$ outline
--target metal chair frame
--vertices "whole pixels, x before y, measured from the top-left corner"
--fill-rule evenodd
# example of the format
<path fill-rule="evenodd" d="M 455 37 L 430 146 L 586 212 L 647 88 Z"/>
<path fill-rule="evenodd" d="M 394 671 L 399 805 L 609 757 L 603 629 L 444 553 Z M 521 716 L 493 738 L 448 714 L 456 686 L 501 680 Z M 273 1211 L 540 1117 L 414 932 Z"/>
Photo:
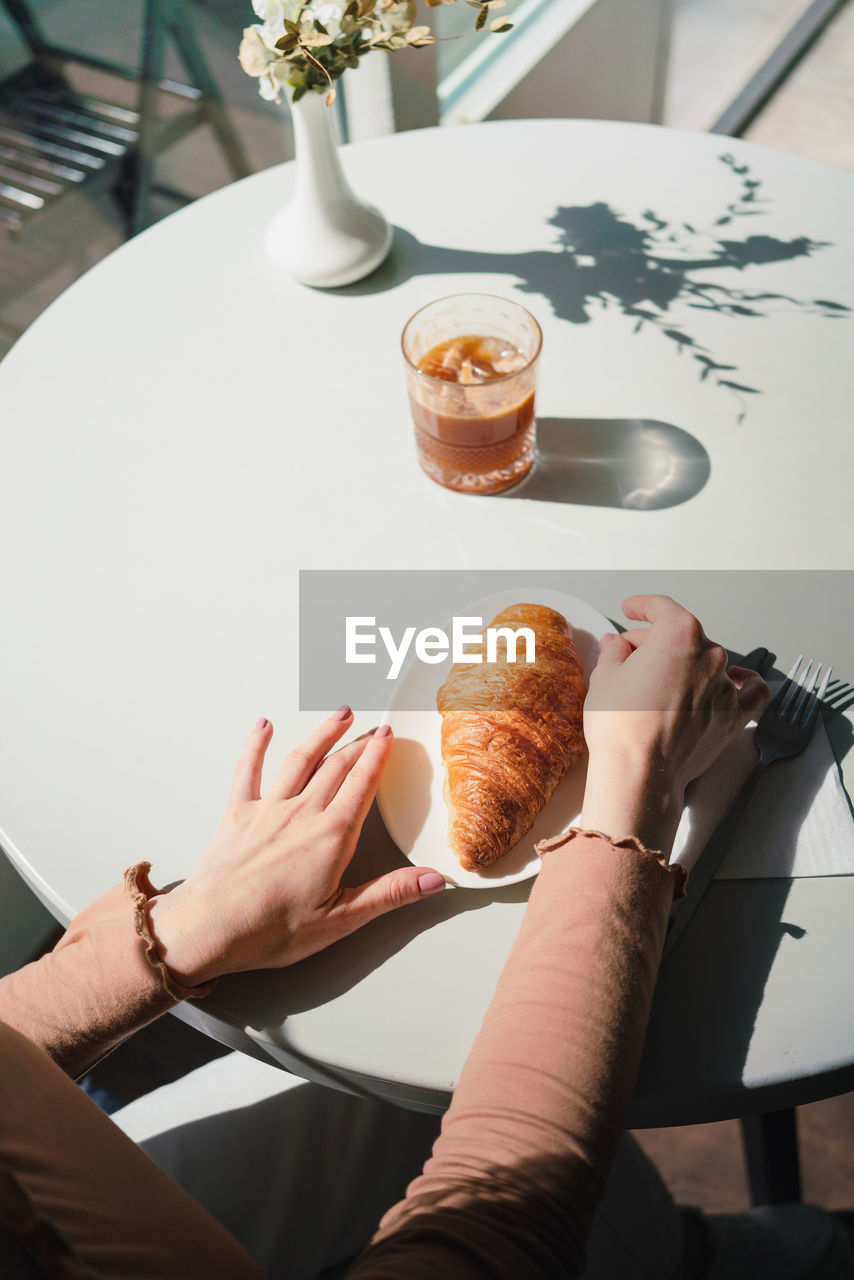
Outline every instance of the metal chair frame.
<path fill-rule="evenodd" d="M 151 223 L 151 197 L 155 191 L 185 202 L 189 198 L 154 182 L 154 157 L 202 124 L 209 124 L 233 178 L 245 177 L 251 170 L 244 148 L 228 117 L 221 94 L 193 26 L 185 0 L 146 0 L 139 67 L 133 67 L 52 44 L 46 37 L 26 0 L 1 0 L 33 57 L 33 63 L 0 87 L 0 224 L 16 233 L 70 191 L 111 186 L 120 202 L 128 234 L 133 235 Z M 62 70 L 71 63 L 139 84 L 136 111 L 75 91 L 67 83 Z M 167 43 L 172 40 L 191 84 L 177 82 L 164 76 Z M 157 117 L 160 93 L 185 101 L 188 109 L 165 121 Z"/>

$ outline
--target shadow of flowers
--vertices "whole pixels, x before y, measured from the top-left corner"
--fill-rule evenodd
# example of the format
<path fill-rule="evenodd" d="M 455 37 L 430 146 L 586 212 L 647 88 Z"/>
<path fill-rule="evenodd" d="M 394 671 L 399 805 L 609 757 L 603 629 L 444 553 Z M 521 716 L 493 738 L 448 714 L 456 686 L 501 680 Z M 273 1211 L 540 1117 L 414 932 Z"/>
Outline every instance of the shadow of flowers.
<path fill-rule="evenodd" d="M 822 298 L 805 302 L 786 294 L 736 289 L 707 278 L 718 269 L 737 270 L 807 256 L 830 245 L 801 236 L 787 242 L 767 235 L 751 235 L 742 240 L 723 239 L 719 229 L 738 219 L 762 215 L 761 181 L 751 176 L 750 168 L 727 153 L 719 158 L 740 180 L 740 192 L 709 228 L 686 223 L 674 224 L 647 210 L 639 227 L 601 203 L 585 207 L 560 207 L 548 222 L 558 229 L 561 252 L 569 256 L 582 288 L 578 311 L 560 317 L 579 324 L 590 320 L 590 305 L 595 299 L 605 308 L 616 304 L 625 316 L 636 319 L 635 333 L 647 325 L 655 326 L 680 352 L 687 351 L 700 366 L 700 381 L 709 379 L 737 396 L 741 409 L 739 421 L 745 416 L 745 395 L 759 394 L 759 389 L 721 374 L 737 373 L 737 365 L 718 361 L 686 331 L 686 326 L 672 327 L 665 315 L 676 301 L 684 301 L 688 308 L 750 318 L 766 317 L 778 302 L 829 318 L 840 318 L 850 308 Z M 533 290 L 529 281 L 520 286 L 525 293 Z"/>
<path fill-rule="evenodd" d="M 453 273 L 500 273 L 517 277 L 519 290 L 544 297 L 557 317 L 577 325 L 591 322 L 597 309 L 616 308 L 634 322 L 634 333 L 653 326 L 681 354 L 697 362 L 699 379 L 736 397 L 739 423 L 745 418 L 747 399 L 762 390 L 740 380 L 738 364 L 720 359 L 692 335 L 682 314 L 678 322 L 669 314 L 678 302 L 684 310 L 702 310 L 741 319 L 766 318 L 775 311 L 793 308 L 828 319 L 840 319 L 851 313 L 848 305 L 825 299 L 800 300 L 788 294 L 733 287 L 714 278 L 716 272 L 731 272 L 809 256 L 831 245 L 802 236 L 787 240 L 757 233 L 735 240 L 722 230 L 738 221 L 764 215 L 770 202 L 762 197 L 762 182 L 729 153 L 718 157 L 738 183 L 736 196 L 710 225 L 704 227 L 660 217 L 650 209 L 635 223 L 604 202 L 559 208 L 546 221 L 558 231 L 557 249 L 515 253 L 458 250 L 427 244 L 397 227 L 391 256 L 370 278 L 338 291 L 344 296 L 380 291 L 419 275 Z"/>

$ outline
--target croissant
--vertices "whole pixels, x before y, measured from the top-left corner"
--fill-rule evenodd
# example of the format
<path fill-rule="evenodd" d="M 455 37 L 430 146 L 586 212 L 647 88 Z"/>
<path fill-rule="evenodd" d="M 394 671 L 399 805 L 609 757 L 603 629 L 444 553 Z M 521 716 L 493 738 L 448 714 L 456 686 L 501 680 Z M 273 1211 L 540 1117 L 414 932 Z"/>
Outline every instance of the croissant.
<path fill-rule="evenodd" d="M 501 611 L 489 626 L 531 627 L 535 635 L 535 662 L 527 665 L 522 641 L 517 650 L 517 661 L 508 663 L 506 646 L 500 639 L 497 662 L 487 664 L 481 635 L 482 664 L 456 663 L 437 695 L 437 706 L 442 717 L 441 750 L 446 773 L 445 796 L 449 811 L 449 845 L 463 867 L 470 870 L 486 867 L 505 854 L 531 827 L 566 773 L 576 764 L 584 749 L 582 714 L 585 689 L 581 662 L 572 640 L 572 628 L 557 611 L 535 604 L 517 604 Z M 476 641 L 468 651 L 478 652 Z"/>

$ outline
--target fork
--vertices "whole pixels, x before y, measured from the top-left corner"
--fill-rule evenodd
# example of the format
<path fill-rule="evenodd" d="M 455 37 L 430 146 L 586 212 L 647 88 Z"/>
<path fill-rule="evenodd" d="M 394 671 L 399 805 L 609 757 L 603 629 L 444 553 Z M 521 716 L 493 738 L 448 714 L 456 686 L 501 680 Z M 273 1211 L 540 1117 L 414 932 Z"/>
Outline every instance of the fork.
<path fill-rule="evenodd" d="M 833 668 L 828 666 L 817 692 L 816 687 L 822 668 L 821 663 L 816 664 L 813 672 L 813 663 L 810 659 L 800 677 L 798 671 L 804 657 L 800 655 L 785 680 L 764 712 L 757 725 L 754 741 L 759 753 L 757 765 L 747 782 L 754 784 L 765 768 L 776 760 L 796 756 L 804 750 L 810 740 L 817 720 L 819 707 L 826 694 Z"/>
<path fill-rule="evenodd" d="M 711 836 L 689 876 L 686 897 L 677 905 L 664 945 L 662 960 L 666 959 L 679 939 L 728 849 L 742 815 L 761 775 L 775 761 L 796 756 L 804 750 L 811 738 L 818 718 L 818 711 L 827 691 L 832 670 L 829 666 L 816 690 L 822 666 L 809 660 L 800 676 L 799 670 L 804 659 L 801 654 L 757 723 L 754 740 L 758 753 L 756 765 Z"/>

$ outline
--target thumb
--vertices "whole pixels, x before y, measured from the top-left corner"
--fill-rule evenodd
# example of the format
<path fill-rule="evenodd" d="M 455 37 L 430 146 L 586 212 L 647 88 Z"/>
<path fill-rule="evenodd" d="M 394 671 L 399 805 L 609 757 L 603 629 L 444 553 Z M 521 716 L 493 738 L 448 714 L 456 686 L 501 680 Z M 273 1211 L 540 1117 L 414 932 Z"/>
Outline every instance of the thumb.
<path fill-rule="evenodd" d="M 737 688 L 739 705 L 749 719 L 758 719 L 770 699 L 770 690 L 765 680 L 756 672 L 737 667 L 729 667 L 727 674 Z"/>
<path fill-rule="evenodd" d="M 447 886 L 444 877 L 433 869 L 421 867 L 408 867 L 393 871 L 356 887 L 341 890 L 335 913 L 347 932 L 352 932 L 371 920 L 395 909 L 442 891 Z"/>
<path fill-rule="evenodd" d="M 600 652 L 595 670 L 604 671 L 616 668 L 623 664 L 633 651 L 631 643 L 622 636 L 608 633 L 600 639 Z"/>

